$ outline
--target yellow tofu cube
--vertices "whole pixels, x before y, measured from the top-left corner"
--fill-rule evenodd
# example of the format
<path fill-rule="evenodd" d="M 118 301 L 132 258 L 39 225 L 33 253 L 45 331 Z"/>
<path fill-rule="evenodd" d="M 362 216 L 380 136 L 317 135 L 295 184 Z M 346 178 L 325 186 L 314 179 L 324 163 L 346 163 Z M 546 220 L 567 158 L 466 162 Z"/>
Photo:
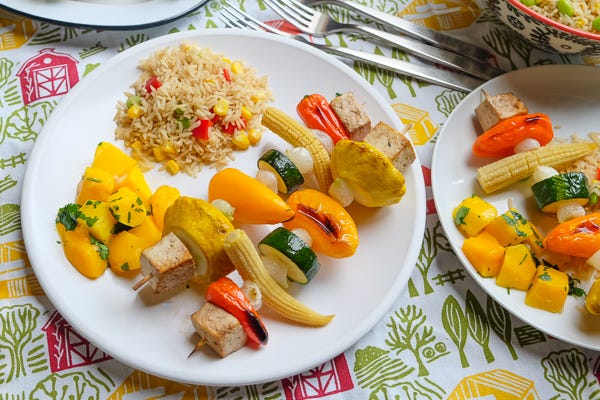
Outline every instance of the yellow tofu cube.
<path fill-rule="evenodd" d="M 105 244 L 108 244 L 113 234 L 112 231 L 117 221 L 113 216 L 106 201 L 88 200 L 81 206 L 80 210 L 83 215 L 79 224 L 87 228 L 90 234 L 95 238 Z"/>
<path fill-rule="evenodd" d="M 563 272 L 547 266 L 541 265 L 537 267 L 536 273 L 526 294 L 525 303 L 529 306 L 556 313 L 561 311 L 567 298 L 569 287 L 569 282 L 568 275 Z"/>
<path fill-rule="evenodd" d="M 113 193 L 115 185 L 114 178 L 112 174 L 102 169 L 94 167 L 87 167 L 78 186 L 76 202 L 82 204 L 89 200 L 95 200 L 106 201 L 109 195 Z"/>
<path fill-rule="evenodd" d="M 511 245 L 522 243 L 527 237 L 530 231 L 527 221 L 520 213 L 513 209 L 509 209 L 509 210 L 493 219 L 490 223 L 486 225 L 483 231 L 489 233 L 496 238 L 500 245 L 505 247 Z"/>
<path fill-rule="evenodd" d="M 466 237 L 471 237 L 476 235 L 482 231 L 484 227 L 492 221 L 498 214 L 496 207 L 481 198 L 474 195 L 464 199 L 453 211 L 453 219 L 456 226 Z"/>
<path fill-rule="evenodd" d="M 109 196 L 108 201 L 109 209 L 116 220 L 120 223 L 131 227 L 135 227 L 141 224 L 146 217 L 147 211 L 140 196 L 127 187 L 122 187 Z"/>
<path fill-rule="evenodd" d="M 524 290 L 528 289 L 536 272 L 536 263 L 528 247 L 524 244 L 519 244 L 506 247 L 503 262 L 496 278 L 496 284 L 503 287 Z"/>
<path fill-rule="evenodd" d="M 495 277 L 499 270 L 503 261 L 505 250 L 492 235 L 486 232 L 483 232 L 475 236 L 465 239 L 462 246 L 462 251 L 481 276 L 486 277 Z"/>

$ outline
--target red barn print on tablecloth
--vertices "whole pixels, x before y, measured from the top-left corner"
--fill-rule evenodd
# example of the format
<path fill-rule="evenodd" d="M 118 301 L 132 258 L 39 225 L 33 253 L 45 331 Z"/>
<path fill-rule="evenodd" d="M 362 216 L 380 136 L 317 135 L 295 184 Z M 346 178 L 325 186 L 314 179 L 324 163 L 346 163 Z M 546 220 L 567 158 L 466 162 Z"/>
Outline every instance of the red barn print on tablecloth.
<path fill-rule="evenodd" d="M 71 325 L 56 311 L 41 330 L 45 331 L 48 348 L 50 368 L 52 372 L 56 372 L 80 366 L 92 364 L 110 359 L 111 357 L 94 346 L 72 329 Z"/>
<path fill-rule="evenodd" d="M 354 387 L 345 356 L 342 354 L 323 364 L 304 373 L 288 378 L 282 380 L 282 383 L 286 400 L 300 400 L 315 399 L 343 392 L 350 390 Z"/>
<path fill-rule="evenodd" d="M 54 48 L 42 49 L 38 54 L 26 61 L 17 73 L 20 83 L 24 103 L 29 104 L 35 101 L 42 99 L 66 94 L 79 80 L 78 72 L 76 65 L 78 61 L 68 54 L 54 52 Z"/>

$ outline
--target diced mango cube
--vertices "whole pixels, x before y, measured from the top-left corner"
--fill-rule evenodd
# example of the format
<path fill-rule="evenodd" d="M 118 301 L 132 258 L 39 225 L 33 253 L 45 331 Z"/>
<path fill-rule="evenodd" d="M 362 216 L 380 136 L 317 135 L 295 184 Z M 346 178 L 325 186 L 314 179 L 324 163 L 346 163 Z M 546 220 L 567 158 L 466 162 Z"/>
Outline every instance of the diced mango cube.
<path fill-rule="evenodd" d="M 559 312 L 562 310 L 568 294 L 569 288 L 569 279 L 566 273 L 544 265 L 537 266 L 535 275 L 525 297 L 525 303 L 530 306 L 552 312 Z"/>
<path fill-rule="evenodd" d="M 483 231 L 489 233 L 496 238 L 500 245 L 505 247 L 511 245 L 522 243 L 527 237 L 530 229 L 527 225 L 527 221 L 520 213 L 513 209 L 509 209 L 508 211 L 496 217 L 486 225 Z"/>
<path fill-rule="evenodd" d="M 102 169 L 94 167 L 87 167 L 85 170 L 78 187 L 76 202 L 79 204 L 83 204 L 88 200 L 95 200 L 106 201 L 109 195 L 113 193 L 115 184 L 113 175 L 110 173 Z"/>
<path fill-rule="evenodd" d="M 92 167 L 103 169 L 116 177 L 124 176 L 130 169 L 137 165 L 137 161 L 109 142 L 101 142 L 97 145 L 92 165 Z"/>
<path fill-rule="evenodd" d="M 87 228 L 90 234 L 95 238 L 107 245 L 113 235 L 112 231 L 117 221 L 113 216 L 106 201 L 88 200 L 81 206 L 80 211 L 83 215 L 80 219 L 79 224 Z"/>
<path fill-rule="evenodd" d="M 465 239 L 462 246 L 462 251 L 481 276 L 486 277 L 495 277 L 499 270 L 503 261 L 505 250 L 492 235 L 486 232 L 482 232 L 475 236 Z"/>
<path fill-rule="evenodd" d="M 137 236 L 141 240 L 143 249 L 150 247 L 156 244 L 162 237 L 162 229 L 158 228 L 152 216 L 148 215 L 141 224 L 136 227 L 128 231 Z"/>
<path fill-rule="evenodd" d="M 543 239 L 542 235 L 536 225 L 535 225 L 530 221 L 528 219 L 525 228 L 526 232 L 527 230 L 527 235 L 523 243 L 527 244 L 531 250 L 534 254 L 539 255 L 544 251 L 544 246 Z"/>
<path fill-rule="evenodd" d="M 136 165 L 129 170 L 123 179 L 116 184 L 115 189 L 118 189 L 122 187 L 126 187 L 130 189 L 134 192 L 138 194 L 144 203 L 145 207 L 148 208 L 150 207 L 149 199 L 152 193 L 150 188 L 140 167 Z"/>
<path fill-rule="evenodd" d="M 536 263 L 528 247 L 524 244 L 519 244 L 506 247 L 503 262 L 499 271 L 496 277 L 496 284 L 503 287 L 524 290 L 528 289 L 536 272 Z"/>
<path fill-rule="evenodd" d="M 492 221 L 498 214 L 496 207 L 484 200 L 478 196 L 474 195 L 464 199 L 453 211 L 453 219 L 456 226 L 466 237 L 471 237 L 476 235 L 482 231 L 484 227 Z"/>
<path fill-rule="evenodd" d="M 121 231 L 112 238 L 108 246 L 109 250 L 108 263 L 112 271 L 118 274 L 129 274 L 130 272 L 139 270 L 140 266 L 140 260 L 141 254 L 144 249 L 143 241 L 139 237 L 128 231 Z"/>
<path fill-rule="evenodd" d="M 111 212 L 114 217 L 118 222 L 128 226 L 133 227 L 140 225 L 145 219 L 147 211 L 140 196 L 127 187 L 122 187 L 109 196 L 108 201 L 108 205 Z"/>
<path fill-rule="evenodd" d="M 156 189 L 150 198 L 151 209 L 153 218 L 158 228 L 162 233 L 164 216 L 168 207 L 174 203 L 176 199 L 180 197 L 180 192 L 177 188 L 166 185 L 162 185 Z"/>
<path fill-rule="evenodd" d="M 86 235 L 82 235 L 82 231 L 78 229 L 72 230 L 65 230 L 65 226 L 59 223 L 56 226 L 61 238 L 64 252 L 67 259 L 79 272 L 90 279 L 94 279 L 102 275 L 107 267 L 107 255 L 105 249 L 101 243 L 96 243 Z"/>

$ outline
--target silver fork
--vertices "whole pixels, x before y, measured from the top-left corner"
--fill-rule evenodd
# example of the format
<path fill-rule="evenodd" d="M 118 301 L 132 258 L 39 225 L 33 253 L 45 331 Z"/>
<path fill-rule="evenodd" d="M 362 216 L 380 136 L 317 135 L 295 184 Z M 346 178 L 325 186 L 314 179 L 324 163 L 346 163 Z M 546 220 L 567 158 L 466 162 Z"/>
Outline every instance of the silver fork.
<path fill-rule="evenodd" d="M 330 54 L 367 63 L 401 75 L 408 76 L 445 87 L 465 92 L 469 92 L 480 86 L 484 81 L 476 78 L 448 70 L 408 62 L 379 55 L 342 47 L 327 45 L 311 42 L 302 36 L 289 33 L 275 28 L 259 21 L 245 13 L 225 3 L 228 7 L 223 8 L 220 16 L 222 21 L 230 28 L 247 28 L 259 31 L 263 30 L 293 39 L 314 47 Z"/>
<path fill-rule="evenodd" d="M 439 48 L 402 35 L 396 35 L 367 26 L 337 22 L 329 16 L 293 0 L 264 0 L 264 3 L 271 7 L 278 14 L 306 34 L 321 37 L 334 33 L 343 32 L 351 32 L 366 35 L 384 44 L 399 48 L 428 61 L 464 72 L 482 79 L 488 80 L 504 72 L 484 62 L 479 62 L 468 58 L 456 53 Z"/>
<path fill-rule="evenodd" d="M 430 29 L 424 26 L 412 23 L 402 18 L 372 8 L 351 0 L 296 0 L 299 2 L 310 7 L 323 4 L 329 4 L 342 7 L 368 17 L 390 29 L 400 32 L 435 46 L 441 48 L 460 54 L 477 61 L 486 60 L 490 58 L 490 53 L 485 49 L 474 44 L 466 42 L 447 34 Z"/>

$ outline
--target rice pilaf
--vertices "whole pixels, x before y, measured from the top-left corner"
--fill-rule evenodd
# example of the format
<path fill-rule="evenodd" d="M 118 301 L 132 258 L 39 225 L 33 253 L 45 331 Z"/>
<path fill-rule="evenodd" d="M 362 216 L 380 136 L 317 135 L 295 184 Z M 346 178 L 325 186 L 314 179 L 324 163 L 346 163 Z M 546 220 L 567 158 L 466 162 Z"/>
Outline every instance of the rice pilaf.
<path fill-rule="evenodd" d="M 194 177 L 205 166 L 220 168 L 233 158 L 234 148 L 245 149 L 235 141 L 242 135 L 250 136 L 250 143 L 259 139 L 264 128 L 260 124 L 261 115 L 272 98 L 266 76 L 259 77 L 254 69 L 239 61 L 233 61 L 207 48 L 201 48 L 191 43 L 182 43 L 177 46 L 161 49 L 139 63 L 138 67 L 142 72 L 139 78 L 132 85 L 133 93 L 125 93 L 128 101 L 119 101 L 117 105 L 115 138 L 122 140 L 144 167 L 150 168 L 153 162 L 160 162 L 171 174 L 180 170 Z"/>
<path fill-rule="evenodd" d="M 532 10 L 546 17 L 568 26 L 578 29 L 594 33 L 600 33 L 600 0 L 537 0 L 535 5 L 529 6 Z"/>

